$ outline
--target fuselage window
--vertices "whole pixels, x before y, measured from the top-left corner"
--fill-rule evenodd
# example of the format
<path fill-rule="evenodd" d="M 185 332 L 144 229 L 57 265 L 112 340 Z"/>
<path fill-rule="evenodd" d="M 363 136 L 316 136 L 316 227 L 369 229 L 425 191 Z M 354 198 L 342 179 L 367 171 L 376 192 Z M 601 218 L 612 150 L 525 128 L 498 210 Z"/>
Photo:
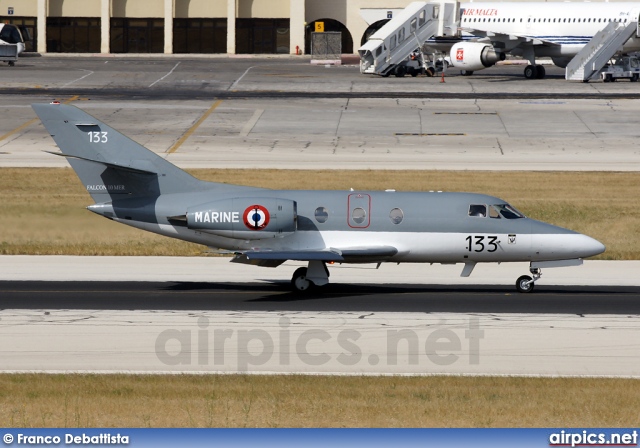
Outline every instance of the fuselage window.
<path fill-rule="evenodd" d="M 469 208 L 469 216 L 476 217 L 486 217 L 487 214 L 486 209 L 486 205 L 482 204 L 480 205 L 470 205 Z"/>
<path fill-rule="evenodd" d="M 318 207 L 315 211 L 315 218 L 317 222 L 322 223 L 326 222 L 329 216 L 328 213 L 327 209 L 324 207 Z"/>
<path fill-rule="evenodd" d="M 352 210 L 352 219 L 355 223 L 360 224 L 361 224 L 365 221 L 366 215 L 366 211 L 362 208 L 358 207 Z"/>
<path fill-rule="evenodd" d="M 400 224 L 403 220 L 404 214 L 403 216 L 403 211 L 399 208 L 395 208 L 390 211 L 389 217 L 392 223 L 398 225 L 396 224 Z"/>

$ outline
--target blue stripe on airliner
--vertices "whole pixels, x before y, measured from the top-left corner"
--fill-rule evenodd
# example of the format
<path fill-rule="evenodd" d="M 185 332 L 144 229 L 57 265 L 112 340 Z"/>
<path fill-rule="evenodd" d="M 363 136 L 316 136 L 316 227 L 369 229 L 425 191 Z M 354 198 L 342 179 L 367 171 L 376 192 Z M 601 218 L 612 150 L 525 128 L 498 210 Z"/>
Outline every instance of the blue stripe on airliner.
<path fill-rule="evenodd" d="M 588 43 L 592 38 L 592 36 L 521 36 L 526 38 L 544 40 L 553 43 L 569 45 L 573 44 L 575 45 L 579 45 Z M 426 41 L 428 43 L 441 43 L 458 42 L 468 40 L 476 39 L 479 37 L 470 35 L 471 36 L 461 36 L 461 38 L 453 39 L 437 39 L 431 38 Z"/>

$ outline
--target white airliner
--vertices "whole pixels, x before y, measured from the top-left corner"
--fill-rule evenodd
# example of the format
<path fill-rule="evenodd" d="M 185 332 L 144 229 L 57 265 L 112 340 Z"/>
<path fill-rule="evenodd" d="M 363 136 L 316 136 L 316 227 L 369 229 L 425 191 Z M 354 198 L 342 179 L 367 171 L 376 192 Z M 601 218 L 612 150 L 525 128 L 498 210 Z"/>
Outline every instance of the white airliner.
<path fill-rule="evenodd" d="M 525 68 L 525 78 L 544 78 L 545 72 L 544 67 L 535 63 L 536 58 L 550 57 L 555 65 L 565 68 L 571 59 L 589 42 L 596 33 L 612 22 L 623 24 L 637 23 L 640 11 L 640 3 L 625 2 L 615 3 L 562 3 L 522 2 L 486 3 L 460 3 L 460 27 L 463 32 L 462 39 L 438 38 L 427 41 L 428 46 L 438 51 L 449 52 L 452 65 L 463 70 L 463 74 L 468 75 L 493 65 L 504 58 L 507 53 L 527 59 L 531 64 Z M 621 48 L 621 53 L 640 52 L 640 39 L 637 32 Z"/>

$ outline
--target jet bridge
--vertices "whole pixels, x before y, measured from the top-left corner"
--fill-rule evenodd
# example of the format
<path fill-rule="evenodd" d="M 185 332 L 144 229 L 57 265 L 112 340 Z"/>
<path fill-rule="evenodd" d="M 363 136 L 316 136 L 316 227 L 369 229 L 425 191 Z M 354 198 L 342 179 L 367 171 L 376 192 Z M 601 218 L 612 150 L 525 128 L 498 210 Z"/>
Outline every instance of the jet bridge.
<path fill-rule="evenodd" d="M 621 51 L 625 43 L 634 36 L 640 36 L 639 24 L 637 20 L 626 23 L 618 22 L 609 22 L 606 27 L 594 35 L 587 45 L 584 46 L 569 63 L 566 68 L 565 77 L 566 80 L 580 81 L 587 82 L 591 79 L 596 78 L 601 70 L 615 54 Z"/>
<path fill-rule="evenodd" d="M 404 73 L 404 62 L 429 39 L 435 36 L 453 36 L 457 34 L 457 27 L 456 16 L 458 9 L 458 2 L 449 0 L 430 2 L 413 2 L 376 32 L 368 40 L 358 51 L 361 59 L 360 66 L 361 73 L 387 76 L 393 73 Z M 424 65 L 424 57 L 421 58 Z"/>

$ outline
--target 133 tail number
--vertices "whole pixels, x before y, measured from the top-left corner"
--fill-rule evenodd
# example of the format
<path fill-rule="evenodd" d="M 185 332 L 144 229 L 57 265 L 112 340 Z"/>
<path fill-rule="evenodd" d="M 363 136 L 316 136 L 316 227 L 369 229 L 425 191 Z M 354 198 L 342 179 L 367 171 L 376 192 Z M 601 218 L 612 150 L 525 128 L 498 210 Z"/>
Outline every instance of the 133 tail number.
<path fill-rule="evenodd" d="M 485 252 L 483 251 L 491 252 L 495 252 L 498 248 L 498 236 L 473 236 L 469 235 L 465 240 L 467 243 L 466 249 L 470 252 Z"/>
<path fill-rule="evenodd" d="M 88 134 L 90 138 L 90 143 L 107 143 L 108 141 L 108 133 L 106 132 L 92 131 L 93 132 L 88 132 Z"/>

